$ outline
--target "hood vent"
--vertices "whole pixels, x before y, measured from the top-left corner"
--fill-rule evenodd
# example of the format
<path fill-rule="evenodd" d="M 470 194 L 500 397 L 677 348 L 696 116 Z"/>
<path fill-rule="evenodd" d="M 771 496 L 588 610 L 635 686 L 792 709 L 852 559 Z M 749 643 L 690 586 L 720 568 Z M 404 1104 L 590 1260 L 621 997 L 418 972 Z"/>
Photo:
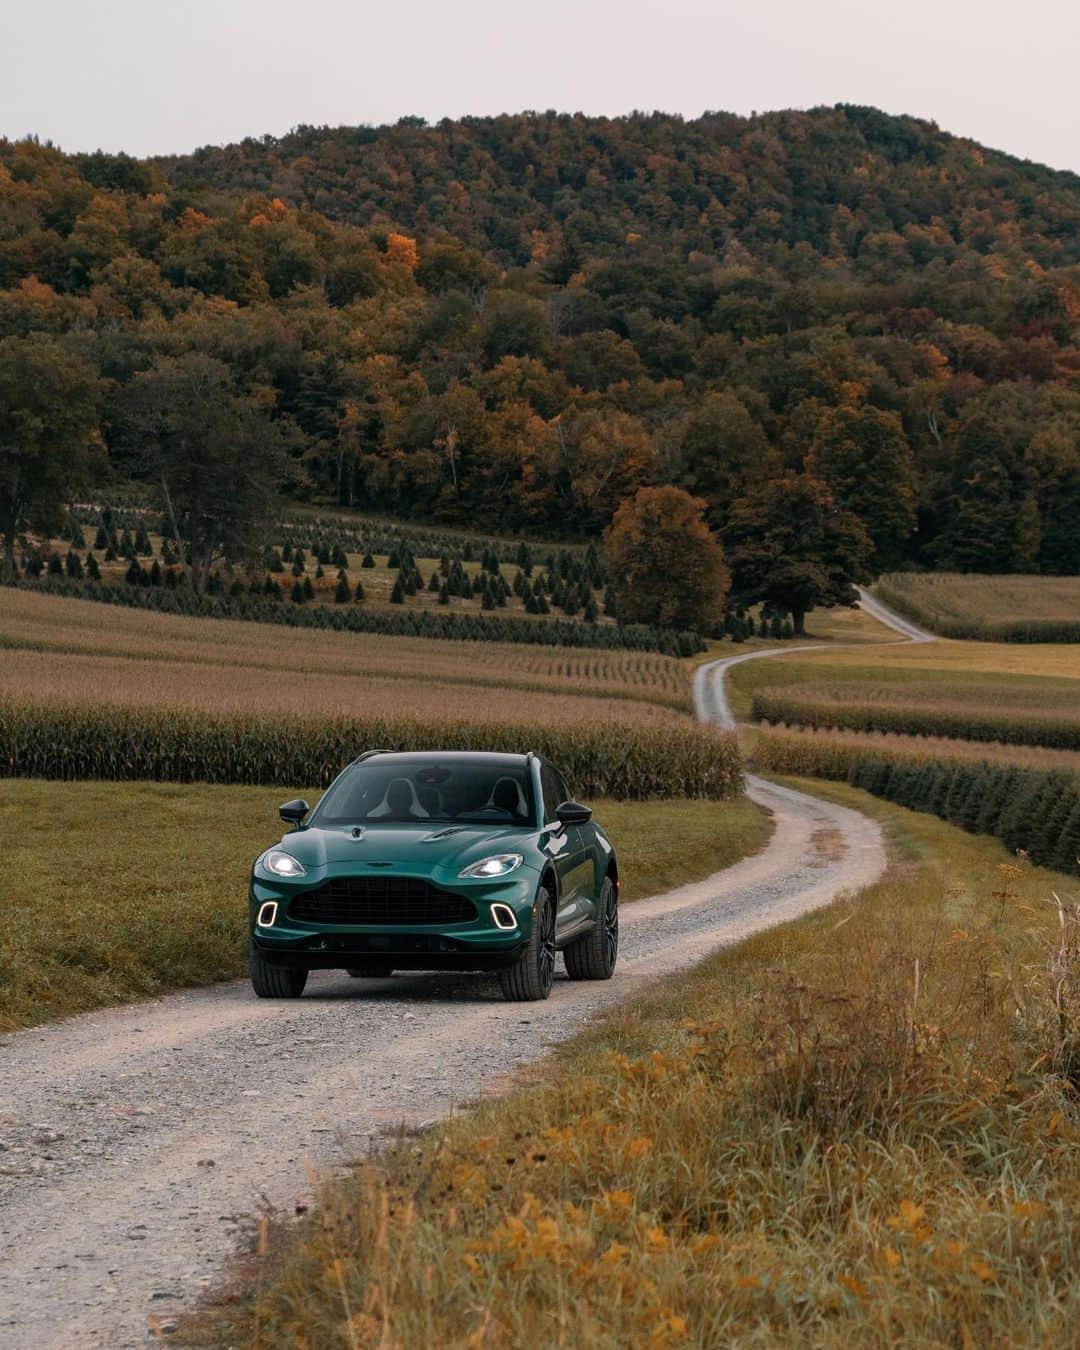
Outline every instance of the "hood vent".
<path fill-rule="evenodd" d="M 452 826 L 426 836 L 421 842 L 437 842 L 452 836 L 456 834 L 464 832 L 465 827 L 461 826 Z"/>

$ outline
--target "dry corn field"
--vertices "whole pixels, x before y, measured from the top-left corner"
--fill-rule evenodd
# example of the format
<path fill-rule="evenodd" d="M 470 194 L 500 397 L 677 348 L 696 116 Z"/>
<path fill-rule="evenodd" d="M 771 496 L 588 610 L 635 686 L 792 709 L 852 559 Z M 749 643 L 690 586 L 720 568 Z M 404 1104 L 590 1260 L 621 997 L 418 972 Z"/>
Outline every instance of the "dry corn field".
<path fill-rule="evenodd" d="M 940 737 L 916 736 L 888 733 L 864 733 L 826 728 L 809 728 L 781 725 L 765 728 L 755 740 L 754 763 L 760 769 L 798 776 L 835 778 L 847 772 L 851 764 L 862 758 L 884 758 L 892 762 L 919 765 L 932 761 L 949 760 L 1010 766 L 1039 771 L 1056 771 L 1080 777 L 1080 752 L 990 742 L 982 743 Z"/>
<path fill-rule="evenodd" d="M 876 663 L 869 662 L 866 648 L 799 653 L 774 661 L 747 663 L 731 672 L 739 708 L 757 720 L 872 731 L 1037 745 L 1067 749 L 1080 748 L 1080 648 L 1064 645 L 1039 645 L 938 642 L 925 644 L 887 644 L 878 649 Z"/>
<path fill-rule="evenodd" d="M 1080 642 L 1080 577 L 988 576 L 941 573 L 892 573 L 881 578 L 875 590 L 882 600 L 910 618 L 945 637 L 991 641 L 1026 642 Z"/>
<path fill-rule="evenodd" d="M 85 698 L 147 704 L 180 704 L 220 710 L 361 713 L 413 712 L 452 717 L 510 717 L 527 712 L 530 721 L 675 718 L 690 711 L 689 685 L 680 661 L 654 653 L 532 647 L 522 644 L 478 644 L 405 637 L 298 630 L 254 623 L 198 619 L 110 608 L 104 620 L 101 607 L 89 602 L 5 589 L 0 595 L 0 646 L 6 649 L 0 672 L 0 695 L 56 699 Z"/>

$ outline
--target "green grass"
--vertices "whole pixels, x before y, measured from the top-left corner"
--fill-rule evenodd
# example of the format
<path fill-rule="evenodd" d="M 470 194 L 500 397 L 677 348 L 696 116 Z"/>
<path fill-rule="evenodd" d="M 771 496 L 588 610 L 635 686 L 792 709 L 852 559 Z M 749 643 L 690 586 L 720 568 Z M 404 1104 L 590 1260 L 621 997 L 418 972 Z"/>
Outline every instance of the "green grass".
<path fill-rule="evenodd" d="M 0 1032 L 163 991 L 238 977 L 245 971 L 247 873 L 254 855 L 281 835 L 275 808 L 288 793 L 280 789 L 141 783 L 60 782 L 5 779 L 0 807 L 0 834 L 6 846 L 0 891 Z M 597 815 L 609 829 L 618 850 L 626 898 L 633 899 L 704 876 L 763 845 L 770 826 L 761 811 L 743 798 L 730 802 L 595 802 Z M 319 794 L 316 788 L 304 794 L 313 803 Z"/>
<path fill-rule="evenodd" d="M 884 819 L 895 847 L 892 873 L 864 895 L 750 939 L 572 1041 L 513 1092 L 365 1162 L 326 1189 L 297 1234 L 280 1231 L 251 1287 L 184 1332 L 190 1342 L 275 1347 L 676 1345 L 1038 1346 L 1072 1344 L 1080 1311 L 1080 1137 L 1075 1082 L 1080 1073 L 1075 918 L 1072 957 L 1058 964 L 1060 1015 L 1046 963 L 1057 943 L 1050 874 L 1015 867 L 999 845 L 833 785 L 823 791 Z"/>

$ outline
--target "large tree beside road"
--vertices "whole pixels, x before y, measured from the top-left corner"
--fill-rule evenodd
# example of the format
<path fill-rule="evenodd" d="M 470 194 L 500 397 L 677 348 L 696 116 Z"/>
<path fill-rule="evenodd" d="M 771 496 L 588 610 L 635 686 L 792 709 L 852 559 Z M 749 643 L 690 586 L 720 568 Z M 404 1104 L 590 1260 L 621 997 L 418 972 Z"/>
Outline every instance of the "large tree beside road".
<path fill-rule="evenodd" d="M 744 603 L 762 603 L 792 615 L 794 634 L 805 635 L 805 616 L 812 608 L 854 604 L 856 597 L 854 583 L 869 580 L 868 565 L 874 546 L 857 516 L 837 508 L 827 484 L 809 475 L 791 472 L 769 480 L 733 504 L 723 539 L 732 573 L 734 599 Z"/>

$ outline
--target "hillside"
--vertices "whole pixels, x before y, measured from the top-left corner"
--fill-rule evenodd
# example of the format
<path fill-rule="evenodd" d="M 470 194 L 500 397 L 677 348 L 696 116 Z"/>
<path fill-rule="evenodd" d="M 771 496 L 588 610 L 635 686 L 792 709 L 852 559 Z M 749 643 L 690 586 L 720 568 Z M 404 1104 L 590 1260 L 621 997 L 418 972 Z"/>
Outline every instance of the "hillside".
<path fill-rule="evenodd" d="M 104 382 L 99 427 L 108 458 L 93 467 L 99 488 L 144 473 L 125 420 L 131 376 L 165 357 L 200 352 L 223 364 L 239 396 L 268 413 L 289 447 L 285 489 L 294 497 L 455 524 L 579 539 L 598 535 L 621 500 L 643 484 L 673 482 L 704 498 L 713 527 L 744 539 L 762 510 L 754 493 L 788 469 L 823 482 L 831 509 L 856 515 L 869 536 L 869 572 L 915 563 L 953 571 L 1080 572 L 1080 180 L 951 137 L 930 124 L 851 107 L 743 118 L 714 113 L 692 122 L 661 115 L 606 119 L 544 114 L 377 128 L 313 129 L 152 163 L 103 154 L 68 157 L 40 144 L 0 142 L 0 338 L 42 334 L 76 352 Z"/>

